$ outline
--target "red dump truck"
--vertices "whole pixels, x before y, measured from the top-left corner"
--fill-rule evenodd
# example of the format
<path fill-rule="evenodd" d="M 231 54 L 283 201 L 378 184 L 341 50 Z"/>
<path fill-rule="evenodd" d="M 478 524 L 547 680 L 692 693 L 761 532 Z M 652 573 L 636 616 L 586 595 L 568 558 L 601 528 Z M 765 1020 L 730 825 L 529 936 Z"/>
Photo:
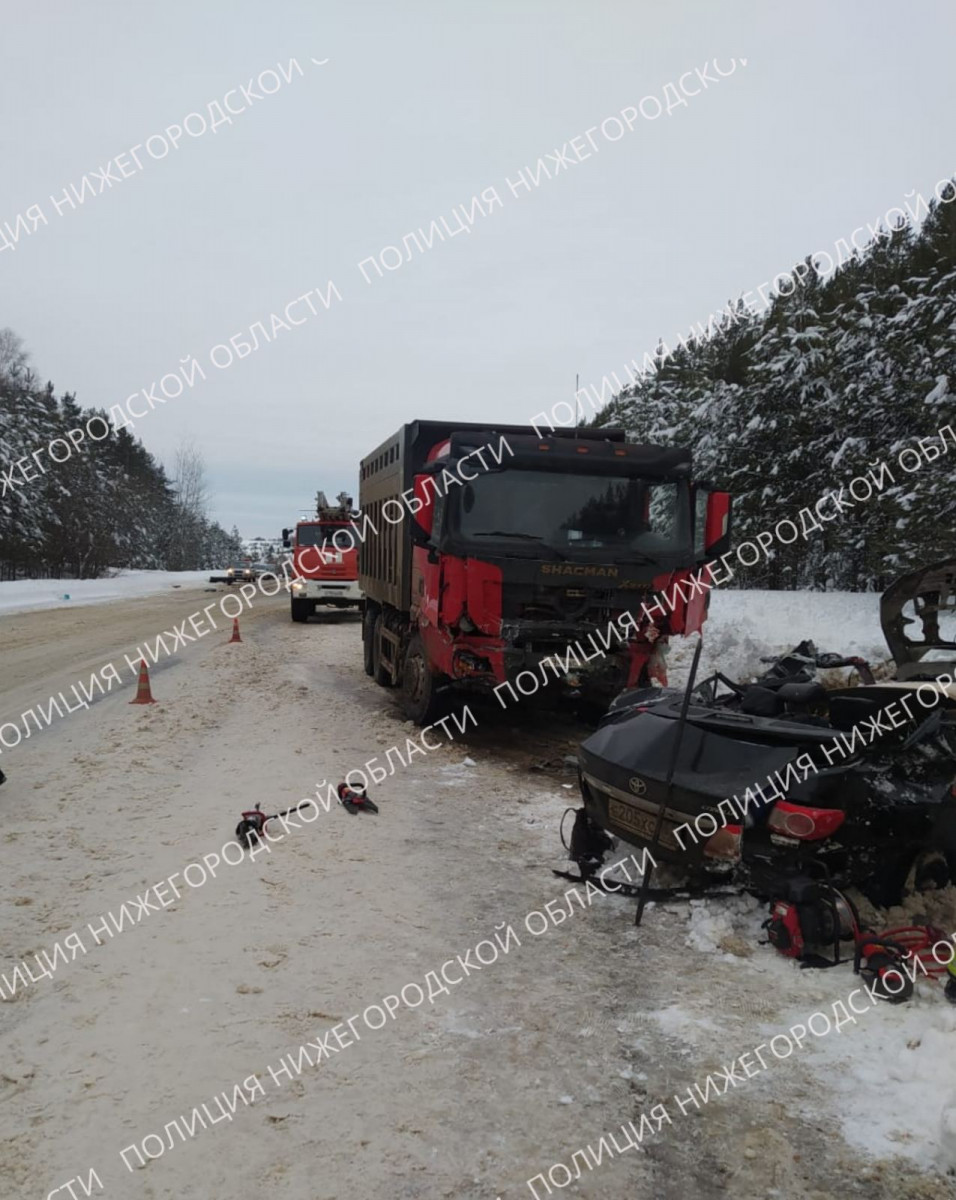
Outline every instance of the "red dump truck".
<path fill-rule="evenodd" d="M 542 436 L 530 427 L 419 420 L 405 425 L 361 462 L 359 583 L 366 597 L 363 631 L 365 671 L 384 687 L 400 685 L 406 716 L 422 725 L 435 720 L 453 690 L 492 690 L 511 684 L 502 699 L 529 693 L 518 676 L 529 671 L 549 680 L 543 691 L 603 704 L 620 689 L 663 677 L 663 649 L 670 635 L 696 632 L 706 617 L 707 593 L 691 594 L 652 622 L 640 607 L 728 549 L 730 533 L 730 495 L 692 481 L 690 451 L 628 442 L 622 429 L 562 429 Z M 626 634 L 583 663 L 567 651 L 576 644 L 604 646 L 610 622 L 623 622 Z"/>
<path fill-rule="evenodd" d="M 305 622 L 320 604 L 336 607 L 362 606 L 364 598 L 358 583 L 358 555 L 354 538 L 349 532 L 358 513 L 353 511 L 351 498 L 345 492 L 338 494 L 336 506 L 329 505 L 323 492 L 318 492 L 316 498 L 316 516 L 298 522 L 294 528 L 282 529 L 283 546 L 292 550 L 294 572 L 290 587 L 292 621 Z"/>

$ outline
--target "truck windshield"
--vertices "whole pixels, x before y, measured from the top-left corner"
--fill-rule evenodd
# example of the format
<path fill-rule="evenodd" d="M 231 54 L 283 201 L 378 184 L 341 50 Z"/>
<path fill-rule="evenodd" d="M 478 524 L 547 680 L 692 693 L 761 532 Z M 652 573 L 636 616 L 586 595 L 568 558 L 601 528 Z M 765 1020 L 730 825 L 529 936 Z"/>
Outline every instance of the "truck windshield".
<path fill-rule="evenodd" d="M 512 548 L 540 542 L 572 557 L 575 550 L 610 549 L 650 556 L 686 555 L 689 547 L 688 495 L 685 483 L 621 477 L 515 469 L 480 476 L 462 488 L 458 505 L 458 532 L 467 541 L 507 542 Z"/>
<path fill-rule="evenodd" d="M 323 523 L 298 524 L 296 531 L 296 544 L 301 547 L 326 544 L 333 547 L 333 538 L 337 530 L 346 531 L 350 527 L 346 524 Z M 338 541 L 338 545 L 334 548 L 347 548 L 350 543 L 344 531 Z"/>

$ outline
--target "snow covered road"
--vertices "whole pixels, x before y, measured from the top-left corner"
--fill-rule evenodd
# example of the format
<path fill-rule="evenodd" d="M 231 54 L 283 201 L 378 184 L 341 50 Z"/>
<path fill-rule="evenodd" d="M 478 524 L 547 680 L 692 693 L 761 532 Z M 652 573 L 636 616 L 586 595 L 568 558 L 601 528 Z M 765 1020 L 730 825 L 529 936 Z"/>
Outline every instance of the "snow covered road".
<path fill-rule="evenodd" d="M 663 1101 L 674 1119 L 636 1150 L 612 1154 L 568 1191 L 594 1200 L 864 1196 L 869 1199 L 950 1197 L 952 1185 L 919 1169 L 935 1163 L 948 1075 L 938 1061 L 951 1011 L 931 993 L 907 1009 L 882 1010 L 681 1116 L 672 1097 L 854 987 L 849 969 L 800 973 L 753 937 L 760 916 L 748 902 L 650 909 L 639 932 L 627 900 L 605 897 L 534 937 L 523 920 L 566 892 L 556 827 L 574 794 L 570 774 L 526 769 L 572 748 L 567 729 L 525 725 L 510 711 L 414 760 L 373 791 L 381 815 L 352 816 L 336 805 L 256 857 L 228 867 L 143 917 L 133 898 L 224 847 L 244 807 L 285 808 L 412 736 L 391 700 L 362 673 L 358 618 L 345 614 L 294 626 L 282 596 L 241 617 L 243 643 L 229 646 L 225 630 L 183 649 L 152 677 L 157 707 L 129 707 L 129 686 L 3 753 L 0 975 L 78 930 L 86 951 L 0 1004 L 0 1196 L 35 1198 L 95 1168 L 107 1196 L 127 1200 L 368 1200 L 527 1197 L 527 1181 Z M 3 713 L 11 716 L 215 599 L 184 588 L 181 593 L 61 613 L 28 612 L 0 620 Z M 470 974 L 428 1003 L 400 1007 L 395 1017 L 301 1072 L 280 1070 L 281 1059 L 390 997 L 511 924 L 522 943 Z M 119 1154 L 205 1103 L 218 1120 L 185 1139 L 170 1128 L 167 1147 L 130 1173 Z M 256 1074 L 265 1093 L 225 1118 L 212 1099 Z M 125 904 L 139 920 L 97 945 L 88 927 Z M 891 1061 L 893 1077 L 864 1085 L 853 1064 Z M 844 1138 L 844 1116 L 858 1104 L 871 1138 Z M 928 1071 L 922 1112 L 913 1090 L 904 1112 L 893 1087 L 909 1087 Z"/>
<path fill-rule="evenodd" d="M 207 583 L 210 571 L 188 571 L 132 570 L 122 569 L 96 579 L 41 579 L 5 580 L 0 587 L 0 614 L 38 609 L 54 609 L 83 607 L 94 604 L 106 603 L 165 593 L 183 587 L 198 587 Z"/>

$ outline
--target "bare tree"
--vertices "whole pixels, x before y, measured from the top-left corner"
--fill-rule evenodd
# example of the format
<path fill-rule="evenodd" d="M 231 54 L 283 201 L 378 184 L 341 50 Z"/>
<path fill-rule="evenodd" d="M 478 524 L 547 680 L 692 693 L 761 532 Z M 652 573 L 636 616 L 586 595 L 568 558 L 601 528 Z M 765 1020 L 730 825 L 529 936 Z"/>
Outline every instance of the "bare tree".
<path fill-rule="evenodd" d="M 175 514 L 171 542 L 171 565 L 173 569 L 197 569 L 202 551 L 203 532 L 207 522 L 207 511 L 209 499 L 204 460 L 201 452 L 192 441 L 184 441 L 177 449 L 174 462 Z"/>
<path fill-rule="evenodd" d="M 195 519 L 203 519 L 206 515 L 209 500 L 204 457 L 193 441 L 185 441 L 177 448 L 174 465 L 174 473 L 178 506 Z"/>
<path fill-rule="evenodd" d="M 15 379 L 26 371 L 28 360 L 28 354 L 24 347 L 22 339 L 10 327 L 0 328 L 0 376 L 10 379 Z"/>

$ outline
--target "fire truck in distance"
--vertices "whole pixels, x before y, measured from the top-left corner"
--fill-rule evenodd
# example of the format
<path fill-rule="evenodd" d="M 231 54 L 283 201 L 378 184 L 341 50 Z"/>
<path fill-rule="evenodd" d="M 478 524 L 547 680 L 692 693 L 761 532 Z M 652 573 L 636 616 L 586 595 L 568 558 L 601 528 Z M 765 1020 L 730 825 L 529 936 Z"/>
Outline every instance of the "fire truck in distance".
<path fill-rule="evenodd" d="M 350 533 L 353 521 L 359 514 L 352 509 L 352 498 L 343 492 L 337 496 L 338 506 L 330 506 L 321 490 L 316 496 L 316 515 L 299 521 L 293 529 L 282 529 L 283 546 L 292 550 L 293 574 L 290 587 L 292 621 L 306 622 L 320 604 L 339 608 L 356 606 L 362 611 L 364 596 L 358 584 L 358 555 L 355 538 Z"/>
<path fill-rule="evenodd" d="M 439 717 L 451 690 L 484 690 L 510 683 L 517 697 L 539 689 L 520 687 L 522 671 L 551 681 L 540 696 L 566 695 L 602 706 L 621 689 L 664 679 L 663 656 L 668 636 L 701 630 L 710 593 L 690 586 L 651 622 L 641 606 L 663 592 L 675 597 L 674 586 L 728 549 L 730 535 L 730 496 L 691 479 L 691 454 L 687 450 L 628 443 L 620 429 L 567 429 L 539 436 L 533 428 L 418 420 L 402 427 L 361 462 L 360 503 L 366 535 L 361 539 L 359 580 L 366 597 L 363 632 L 365 670 L 383 687 L 400 685 L 406 716 L 422 725 Z M 627 616 L 620 638 L 608 638 L 609 623 Z M 397 523 L 382 518 L 403 508 L 408 514 Z M 587 662 L 568 652 L 578 642 Z"/>

